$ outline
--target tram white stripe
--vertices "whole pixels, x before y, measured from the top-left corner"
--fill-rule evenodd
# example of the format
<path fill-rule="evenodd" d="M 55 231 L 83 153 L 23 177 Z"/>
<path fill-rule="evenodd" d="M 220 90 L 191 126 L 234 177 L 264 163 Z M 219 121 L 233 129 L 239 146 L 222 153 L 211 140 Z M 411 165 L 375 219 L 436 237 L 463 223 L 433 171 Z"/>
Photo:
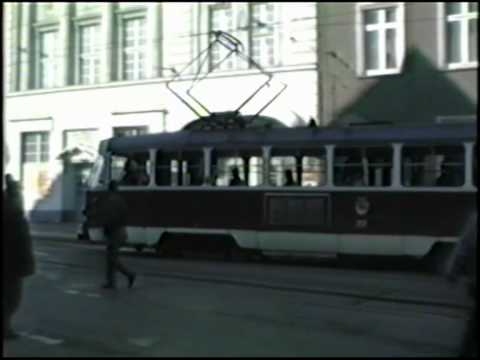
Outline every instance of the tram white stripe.
<path fill-rule="evenodd" d="M 41 342 L 48 345 L 58 345 L 64 342 L 64 340 L 60 339 L 51 338 L 46 336 L 33 334 L 29 334 L 28 332 L 21 332 L 20 335 L 27 338 Z"/>

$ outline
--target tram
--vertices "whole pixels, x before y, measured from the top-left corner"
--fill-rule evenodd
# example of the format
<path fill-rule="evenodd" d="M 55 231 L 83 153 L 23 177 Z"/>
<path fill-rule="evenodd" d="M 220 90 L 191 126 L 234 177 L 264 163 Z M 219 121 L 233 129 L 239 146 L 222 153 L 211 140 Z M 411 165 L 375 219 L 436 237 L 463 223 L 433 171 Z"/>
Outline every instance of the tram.
<path fill-rule="evenodd" d="M 205 129 L 198 124 L 232 121 L 233 117 L 248 119 L 238 114 L 227 113 L 214 115 L 193 122 L 181 131 L 110 139 L 101 142 L 98 157 L 89 180 L 87 206 L 101 199 L 111 178 L 120 181 L 119 191 L 129 204 L 128 243 L 136 248 L 152 247 L 161 252 L 163 246 L 171 246 L 175 239 L 187 238 L 198 248 L 215 238 L 214 246 L 259 252 L 268 256 L 318 257 L 328 254 L 401 255 L 423 257 L 436 246 L 453 245 L 457 240 L 468 213 L 476 206 L 477 172 L 476 123 L 397 126 L 373 125 L 363 126 L 283 128 L 272 118 L 257 116 L 265 126 L 236 129 Z M 93 241 L 103 241 L 103 235 L 99 228 L 90 226 L 89 235 Z M 240 180 L 233 187 L 231 175 L 236 171 Z"/>
<path fill-rule="evenodd" d="M 130 211 L 127 225 L 128 245 L 138 248 L 151 247 L 161 253 L 177 252 L 180 242 L 196 249 L 224 249 L 226 254 L 259 253 L 268 256 L 318 257 L 343 254 L 384 255 L 403 255 L 421 258 L 439 247 L 450 247 L 456 243 L 467 215 L 476 206 L 477 176 L 476 123 L 407 125 L 369 124 L 352 126 L 306 127 L 288 128 L 280 121 L 260 114 L 281 93 L 285 86 L 262 108 L 255 115 L 242 115 L 240 110 L 254 96 L 268 87 L 273 77 L 248 57 L 248 62 L 266 76 L 266 81 L 233 112 L 212 112 L 193 95 L 192 87 L 208 75 L 203 74 L 200 66 L 192 85 L 183 97 L 173 86 L 181 71 L 167 85 L 174 95 L 196 114 L 197 118 L 179 131 L 108 139 L 100 143 L 98 156 L 88 181 L 87 208 L 102 200 L 110 180 L 120 181 L 119 192 L 126 199 Z M 229 53 L 243 56 L 241 43 L 231 35 L 216 31 L 207 51 L 218 45 L 226 47 Z M 93 241 L 103 241 L 103 234 L 95 219 L 88 219 L 88 236 Z M 206 115 L 196 111 L 200 106 Z"/>

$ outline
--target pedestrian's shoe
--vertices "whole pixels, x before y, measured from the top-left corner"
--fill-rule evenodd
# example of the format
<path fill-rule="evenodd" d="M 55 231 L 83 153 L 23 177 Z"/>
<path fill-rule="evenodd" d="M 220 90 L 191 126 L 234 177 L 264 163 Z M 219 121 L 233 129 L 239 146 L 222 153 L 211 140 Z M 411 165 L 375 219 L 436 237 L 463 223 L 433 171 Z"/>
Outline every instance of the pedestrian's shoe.
<path fill-rule="evenodd" d="M 136 274 L 131 274 L 128 278 L 128 283 L 129 281 L 128 287 L 131 288 L 132 288 L 132 287 L 134 283 L 136 278 Z"/>
<path fill-rule="evenodd" d="M 113 284 L 111 283 L 107 283 L 101 286 L 105 289 L 114 289 L 117 287 Z"/>

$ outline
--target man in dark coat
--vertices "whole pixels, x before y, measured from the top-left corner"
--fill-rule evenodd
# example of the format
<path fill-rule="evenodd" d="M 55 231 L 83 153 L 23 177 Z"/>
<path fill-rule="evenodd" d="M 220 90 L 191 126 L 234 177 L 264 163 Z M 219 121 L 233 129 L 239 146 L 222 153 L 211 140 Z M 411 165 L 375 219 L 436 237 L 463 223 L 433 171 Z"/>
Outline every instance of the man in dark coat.
<path fill-rule="evenodd" d="M 106 275 L 107 281 L 102 287 L 112 289 L 116 287 L 115 274 L 117 270 L 127 277 L 130 289 L 132 287 L 136 277 L 136 274 L 128 270 L 119 260 L 119 248 L 127 241 L 126 222 L 128 210 L 126 202 L 118 193 L 118 183 L 112 180 L 109 185 L 109 189 L 105 199 L 96 204 L 91 214 L 95 223 L 100 224 L 103 228 L 104 233 L 107 243 L 107 264 Z"/>
<path fill-rule="evenodd" d="M 4 338 L 11 339 L 18 337 L 11 327 L 11 319 L 20 306 L 22 293 L 23 278 L 33 274 L 35 270 L 35 264 L 29 226 L 24 214 L 19 186 L 11 176 L 6 176 L 6 190 L 3 191 L 3 298 L 3 330 Z"/>
<path fill-rule="evenodd" d="M 470 215 L 460 241 L 457 245 L 451 266 L 448 272 L 447 277 L 450 282 L 456 281 L 460 274 L 468 276 L 468 290 L 474 301 L 474 307 L 469 318 L 461 347 L 460 357 L 477 356 L 477 330 L 476 319 L 477 307 L 476 284 L 476 256 L 477 228 L 477 213 L 476 211 Z"/>

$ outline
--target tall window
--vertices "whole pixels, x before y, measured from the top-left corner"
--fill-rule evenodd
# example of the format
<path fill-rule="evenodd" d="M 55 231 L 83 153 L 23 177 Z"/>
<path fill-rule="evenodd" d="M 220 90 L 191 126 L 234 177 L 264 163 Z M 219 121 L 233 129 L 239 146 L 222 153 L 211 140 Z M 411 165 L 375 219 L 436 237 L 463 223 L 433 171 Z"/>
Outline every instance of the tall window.
<path fill-rule="evenodd" d="M 450 3 L 443 3 L 440 5 L 445 7 L 444 30 L 444 35 L 445 57 L 447 68 L 455 68 L 469 66 L 474 66 L 478 64 L 477 30 L 478 22 L 478 4 L 473 2 L 452 2 Z"/>
<path fill-rule="evenodd" d="M 234 25 L 232 5 L 229 3 L 214 4 L 210 8 L 210 29 L 213 31 L 222 31 L 232 33 Z M 211 56 L 210 68 L 213 68 L 223 70 L 230 70 L 234 68 L 234 63 L 233 61 L 234 55 L 230 56 L 229 58 L 222 62 L 228 54 L 229 50 L 220 44 L 216 44 L 212 49 Z M 221 65 L 218 65 L 221 61 Z"/>
<path fill-rule="evenodd" d="M 100 59 L 99 54 L 99 25 L 95 24 L 96 25 L 81 26 L 79 29 L 79 80 L 81 84 L 93 84 L 99 82 Z"/>
<path fill-rule="evenodd" d="M 380 3 L 373 5 L 365 5 L 361 4 L 357 5 L 357 38 L 358 44 L 357 48 L 358 70 L 360 75 L 374 76 L 379 75 L 399 73 L 403 62 L 405 45 L 404 4 L 386 6 Z"/>
<path fill-rule="evenodd" d="M 48 162 L 49 158 L 49 132 L 30 132 L 22 134 L 22 163 L 31 163 Z"/>
<path fill-rule="evenodd" d="M 144 79 L 146 76 L 146 69 L 145 65 L 146 55 L 146 26 L 145 18 L 136 18 L 126 19 L 123 21 L 122 44 L 122 48 L 123 72 L 122 76 L 124 80 L 133 80 Z"/>
<path fill-rule="evenodd" d="M 263 66 L 275 66 L 278 57 L 275 56 L 275 27 L 274 21 L 275 17 L 275 8 L 273 3 L 251 3 L 251 26 L 252 32 L 251 36 L 252 40 L 251 48 L 252 54 L 252 58 L 258 63 Z"/>
<path fill-rule="evenodd" d="M 58 65 L 59 61 L 58 42 L 58 31 L 44 31 L 38 33 L 38 50 L 37 54 L 38 84 L 38 88 L 51 88 L 59 85 L 59 69 Z"/>

